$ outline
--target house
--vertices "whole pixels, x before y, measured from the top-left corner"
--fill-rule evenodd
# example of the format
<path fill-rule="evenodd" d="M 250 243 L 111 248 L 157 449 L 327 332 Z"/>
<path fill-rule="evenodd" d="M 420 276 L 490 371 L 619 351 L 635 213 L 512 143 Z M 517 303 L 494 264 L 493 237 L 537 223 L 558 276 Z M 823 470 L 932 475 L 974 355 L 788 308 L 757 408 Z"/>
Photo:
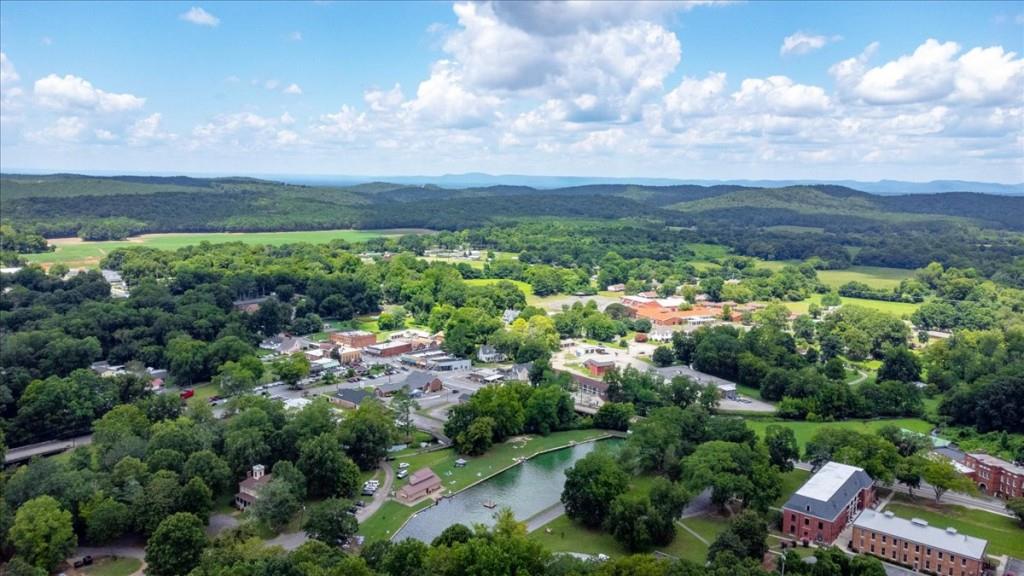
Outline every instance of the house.
<path fill-rule="evenodd" d="M 331 401 L 345 408 L 357 408 L 363 400 L 374 395 L 372 392 L 362 389 L 342 389 L 336 392 Z"/>
<path fill-rule="evenodd" d="M 862 468 L 829 461 L 799 489 L 789 499 L 783 507 L 783 532 L 793 538 L 827 544 L 831 544 L 860 511 L 871 506 L 874 499 L 873 481 Z"/>
<path fill-rule="evenodd" d="M 520 314 L 520 310 L 510 309 L 503 310 L 502 319 L 505 324 L 510 324 L 518 318 Z"/>
<path fill-rule="evenodd" d="M 1024 497 L 1024 468 L 996 457 L 982 453 L 966 453 L 963 464 L 974 471 L 973 475 L 968 474 L 982 492 L 991 496 L 1008 499 Z"/>
<path fill-rule="evenodd" d="M 908 567 L 915 571 L 946 576 L 980 576 L 983 572 L 985 553 L 987 546 L 986 540 L 958 533 L 955 528 L 941 528 L 930 526 L 926 521 L 915 518 L 909 520 L 895 516 L 892 512 L 880 512 L 872 510 L 863 510 L 854 522 L 850 546 L 856 552 L 872 555 L 893 563 Z"/>
<path fill-rule="evenodd" d="M 247 478 L 239 483 L 238 490 L 234 500 L 236 507 L 243 510 L 255 503 L 259 496 L 259 491 L 270 482 L 272 478 L 272 474 L 265 473 L 265 467 L 260 464 L 256 464 L 247 474 Z"/>
<path fill-rule="evenodd" d="M 501 371 L 506 380 L 521 381 L 528 382 L 530 379 L 529 374 L 533 365 L 532 362 L 516 364 L 504 369 Z"/>
<path fill-rule="evenodd" d="M 111 293 L 111 297 L 118 298 L 127 298 L 129 295 L 129 288 L 119 272 L 107 269 L 101 269 L 100 271 L 103 278 L 110 286 Z"/>
<path fill-rule="evenodd" d="M 412 502 L 438 491 L 442 489 L 442 480 L 429 468 L 423 468 L 410 475 L 408 483 L 398 491 L 398 499 L 407 502 Z"/>
<path fill-rule="evenodd" d="M 101 361 L 99 362 L 95 362 L 90 365 L 90 369 L 101 377 L 108 378 L 127 373 L 123 365 L 112 365 L 105 361 Z"/>
<path fill-rule="evenodd" d="M 727 382 L 716 382 L 716 387 L 719 393 L 720 397 L 730 400 L 737 400 L 737 387 L 735 383 Z"/>
<path fill-rule="evenodd" d="M 334 343 L 352 348 L 361 348 L 372 345 L 377 343 L 377 339 L 375 334 L 371 332 L 363 330 L 350 330 L 348 331 L 335 332 L 330 334 L 330 340 Z"/>
<path fill-rule="evenodd" d="M 407 353 L 412 351 L 413 347 L 411 342 L 403 340 L 397 340 L 365 346 L 363 351 L 370 355 L 385 357 L 392 357 Z"/>
<path fill-rule="evenodd" d="M 295 353 L 302 352 L 308 348 L 314 347 L 310 341 L 301 337 L 293 337 L 282 334 L 263 340 L 259 346 L 262 349 L 270 350 L 279 354 L 290 355 Z"/>
<path fill-rule="evenodd" d="M 382 397 L 386 396 L 390 396 L 407 387 L 410 393 L 422 393 L 437 392 L 443 389 L 441 380 L 431 373 L 422 371 L 412 371 L 402 381 L 383 384 L 376 388 L 377 395 Z"/>
<path fill-rule="evenodd" d="M 606 286 L 606 291 L 611 292 L 623 292 L 625 289 L 625 284 L 620 283 L 614 284 Z"/>
<path fill-rule="evenodd" d="M 477 356 L 478 360 L 485 363 L 492 363 L 504 361 L 507 358 L 505 354 L 497 350 L 494 346 L 488 345 L 482 345 L 478 351 Z"/>
<path fill-rule="evenodd" d="M 584 365 L 588 370 L 592 376 L 601 377 L 609 370 L 615 367 L 615 364 L 613 360 L 605 360 L 590 358 L 584 362 Z"/>

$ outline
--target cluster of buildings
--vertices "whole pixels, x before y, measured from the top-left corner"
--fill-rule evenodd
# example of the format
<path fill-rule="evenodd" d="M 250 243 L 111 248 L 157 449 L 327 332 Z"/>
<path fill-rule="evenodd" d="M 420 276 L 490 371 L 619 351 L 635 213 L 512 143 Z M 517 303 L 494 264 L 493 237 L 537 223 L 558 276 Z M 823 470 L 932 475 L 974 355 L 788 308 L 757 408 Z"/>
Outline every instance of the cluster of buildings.
<path fill-rule="evenodd" d="M 125 374 L 133 374 L 147 379 L 151 390 L 160 390 L 164 385 L 168 376 L 168 370 L 149 367 L 147 367 L 142 371 L 137 371 L 130 370 L 124 365 L 113 365 L 106 361 L 93 362 L 90 366 L 90 370 L 102 377 L 107 378 L 113 377 Z"/>
<path fill-rule="evenodd" d="M 107 269 L 101 269 L 100 272 L 105 281 L 110 285 L 111 293 L 111 297 L 118 298 L 127 298 L 130 294 L 129 288 L 120 273 L 116 271 Z"/>
<path fill-rule="evenodd" d="M 716 302 L 700 301 L 691 305 L 683 298 L 678 297 L 658 298 L 654 293 L 640 293 L 642 294 L 621 296 L 620 302 L 629 310 L 632 317 L 649 320 L 654 327 L 684 326 L 697 327 L 715 322 L 722 319 L 728 306 L 730 321 L 740 321 L 743 312 L 755 310 L 760 306 L 754 303 L 742 304 L 731 302 Z"/>
<path fill-rule="evenodd" d="M 890 512 L 876 511 L 874 482 L 863 469 L 829 461 L 790 497 L 783 507 L 782 529 L 785 534 L 793 539 L 827 545 L 848 534 L 850 551 L 871 555 L 916 571 L 945 576 L 981 576 L 984 572 L 987 541 L 959 533 L 955 528 L 938 528 L 919 518 L 904 519 Z"/>

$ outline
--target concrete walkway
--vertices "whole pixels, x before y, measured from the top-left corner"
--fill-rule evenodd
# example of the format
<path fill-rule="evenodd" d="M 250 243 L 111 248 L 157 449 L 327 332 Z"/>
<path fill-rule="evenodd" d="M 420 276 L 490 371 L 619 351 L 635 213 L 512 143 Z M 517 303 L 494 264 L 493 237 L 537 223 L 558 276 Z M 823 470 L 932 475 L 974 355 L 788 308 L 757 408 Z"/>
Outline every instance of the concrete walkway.
<path fill-rule="evenodd" d="M 532 516 L 525 521 L 527 528 L 527 532 L 532 532 L 542 527 L 561 516 L 565 513 L 564 505 L 560 502 L 549 507 Z"/>
<path fill-rule="evenodd" d="M 695 531 L 680 521 L 676 520 L 675 524 L 692 535 L 704 544 L 710 547 L 710 543 L 705 538 Z"/>

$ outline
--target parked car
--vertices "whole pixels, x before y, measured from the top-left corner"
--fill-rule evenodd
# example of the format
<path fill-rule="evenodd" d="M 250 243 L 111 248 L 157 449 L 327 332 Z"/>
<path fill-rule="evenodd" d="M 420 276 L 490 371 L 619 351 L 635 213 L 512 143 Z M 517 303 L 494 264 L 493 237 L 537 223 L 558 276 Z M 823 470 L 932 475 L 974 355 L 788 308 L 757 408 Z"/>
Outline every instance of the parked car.
<path fill-rule="evenodd" d="M 403 469 L 398 472 L 396 476 L 399 479 L 403 479 L 408 475 L 408 471 L 407 469 Z"/>
<path fill-rule="evenodd" d="M 188 389 L 181 391 L 179 395 L 182 400 L 186 400 L 193 397 L 195 393 L 194 389 Z"/>
<path fill-rule="evenodd" d="M 398 468 L 403 470 L 408 468 L 409 467 L 409 463 L 405 462 L 401 462 L 398 466 L 400 467 Z"/>

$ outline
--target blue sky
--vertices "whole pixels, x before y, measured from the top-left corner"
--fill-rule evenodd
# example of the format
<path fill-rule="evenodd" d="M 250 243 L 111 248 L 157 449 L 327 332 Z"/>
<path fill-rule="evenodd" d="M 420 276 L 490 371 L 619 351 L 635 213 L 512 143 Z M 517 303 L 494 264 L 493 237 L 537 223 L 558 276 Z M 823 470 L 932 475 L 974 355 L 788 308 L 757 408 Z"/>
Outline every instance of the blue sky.
<path fill-rule="evenodd" d="M 435 174 L 464 172 L 700 178 L 839 178 L 924 180 L 954 178 L 1024 182 L 1024 2 L 918 3 L 823 2 L 487 3 L 208 2 L 0 3 L 0 49 L 3 53 L 0 112 L 0 166 L 4 169 L 256 174 Z"/>

